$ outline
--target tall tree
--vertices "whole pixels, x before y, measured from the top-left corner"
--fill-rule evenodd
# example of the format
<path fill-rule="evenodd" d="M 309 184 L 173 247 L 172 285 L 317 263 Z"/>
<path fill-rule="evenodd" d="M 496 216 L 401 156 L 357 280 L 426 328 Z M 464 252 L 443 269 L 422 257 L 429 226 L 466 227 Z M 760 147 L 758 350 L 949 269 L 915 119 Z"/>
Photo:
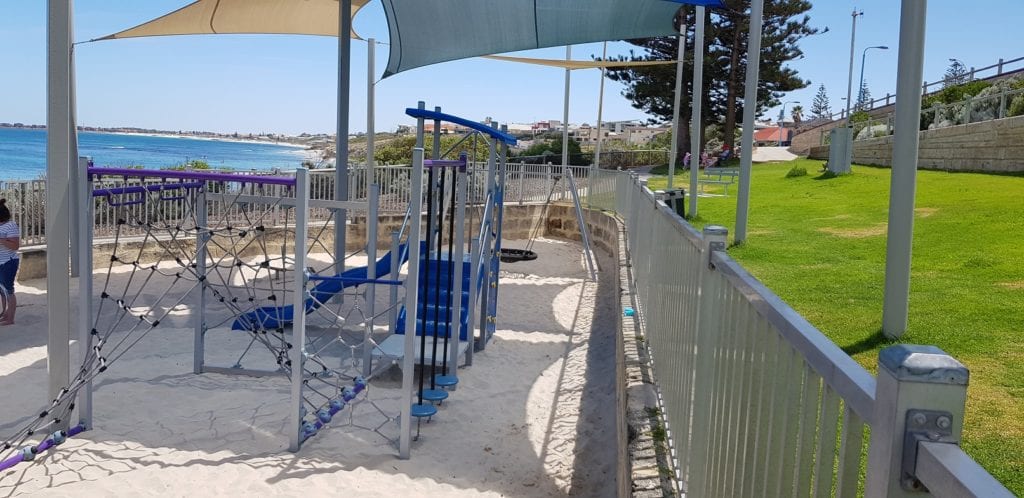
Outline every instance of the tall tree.
<path fill-rule="evenodd" d="M 945 73 L 943 83 L 943 88 L 959 85 L 968 82 L 968 71 L 965 65 L 958 59 L 950 59 L 951 63 Z"/>
<path fill-rule="evenodd" d="M 824 84 L 821 84 L 814 99 L 810 111 L 813 119 L 830 118 L 832 114 L 829 98 Z"/>
<path fill-rule="evenodd" d="M 804 111 L 803 107 L 801 105 L 797 105 L 792 108 L 791 113 L 792 118 L 795 125 L 798 125 L 802 122 Z"/>
<path fill-rule="evenodd" d="M 858 93 L 855 109 L 859 111 L 866 111 L 870 109 L 871 99 L 872 101 L 871 93 L 866 80 L 861 82 L 861 87 Z"/>
<path fill-rule="evenodd" d="M 722 123 L 724 139 L 727 145 L 734 146 L 737 117 L 743 113 L 742 95 L 746 72 L 750 0 L 727 0 L 730 9 L 711 10 L 705 41 L 707 48 L 704 65 L 703 127 L 713 123 Z M 810 23 L 807 13 L 812 6 L 809 0 L 773 0 L 765 3 L 757 113 L 780 104 L 779 99 L 784 93 L 806 87 L 810 82 L 801 79 L 795 70 L 785 66 L 786 62 L 804 57 L 798 42 L 805 37 L 819 32 Z M 626 84 L 623 95 L 632 101 L 633 106 L 655 116 L 651 121 L 668 122 L 672 120 L 675 67 L 667 65 L 635 68 L 609 69 L 608 78 Z M 641 49 L 638 53 L 632 51 L 628 60 L 655 60 L 678 59 L 678 41 L 674 38 L 654 38 L 628 41 Z M 680 157 L 690 150 L 689 132 L 691 112 L 692 78 L 688 77 L 684 83 L 680 114 L 681 130 L 677 137 Z M 676 20 L 676 26 L 685 17 L 688 28 L 687 45 L 692 48 L 694 35 L 694 9 L 684 6 Z M 692 75 L 692 57 L 684 62 L 684 74 Z"/>

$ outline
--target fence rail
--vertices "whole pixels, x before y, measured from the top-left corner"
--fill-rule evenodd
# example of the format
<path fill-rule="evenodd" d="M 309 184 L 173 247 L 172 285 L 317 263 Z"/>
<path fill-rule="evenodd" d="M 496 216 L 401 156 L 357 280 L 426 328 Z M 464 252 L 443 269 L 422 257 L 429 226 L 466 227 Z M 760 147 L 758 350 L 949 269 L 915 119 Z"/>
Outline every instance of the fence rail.
<path fill-rule="evenodd" d="M 690 497 L 747 496 L 857 496 L 862 488 L 867 496 L 902 496 L 906 489 L 933 489 L 937 496 L 1013 496 L 958 447 L 966 397 L 967 370 L 936 348 L 900 345 L 882 351 L 877 379 L 726 254 L 726 229 L 712 226 L 699 233 L 628 174 L 615 174 L 615 209 L 626 223 L 628 251 L 638 319 L 649 346 L 681 489 Z M 936 378 L 911 375 L 923 369 Z M 593 183 L 602 191 L 607 182 L 603 178 Z"/>

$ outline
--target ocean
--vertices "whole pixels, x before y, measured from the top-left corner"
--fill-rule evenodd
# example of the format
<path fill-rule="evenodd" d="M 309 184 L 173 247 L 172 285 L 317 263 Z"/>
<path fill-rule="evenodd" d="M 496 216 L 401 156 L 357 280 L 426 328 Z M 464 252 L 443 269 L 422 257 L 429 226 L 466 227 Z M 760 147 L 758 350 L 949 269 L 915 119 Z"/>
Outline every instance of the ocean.
<path fill-rule="evenodd" d="M 156 136 L 85 132 L 79 132 L 79 155 L 92 157 L 95 165 L 115 167 L 138 166 L 155 169 L 181 164 L 189 160 L 204 160 L 217 169 L 267 170 L 275 168 L 289 169 L 299 167 L 308 154 L 303 148 L 271 144 Z M 41 129 L 0 128 L 0 180 L 35 179 L 45 175 L 46 165 L 46 131 Z"/>

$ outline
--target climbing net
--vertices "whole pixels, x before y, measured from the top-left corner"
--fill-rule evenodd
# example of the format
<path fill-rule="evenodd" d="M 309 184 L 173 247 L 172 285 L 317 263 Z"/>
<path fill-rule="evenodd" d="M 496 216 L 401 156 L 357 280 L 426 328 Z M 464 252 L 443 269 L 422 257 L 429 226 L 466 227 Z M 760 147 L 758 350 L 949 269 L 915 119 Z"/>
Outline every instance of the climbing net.
<path fill-rule="evenodd" d="M 367 286 L 347 285 L 341 277 L 319 277 L 316 268 L 295 269 L 295 251 L 326 251 L 330 262 L 335 259 L 321 239 L 330 220 L 311 232 L 314 242 L 294 240 L 295 212 L 286 201 L 295 197 L 294 185 L 262 183 L 255 178 L 211 181 L 193 181 L 127 176 L 96 178 L 93 208 L 114 211 L 113 249 L 102 275 L 93 277 L 97 287 L 90 330 L 91 344 L 67 385 L 44 407 L 1 443 L 0 472 L 37 455 L 86 429 L 83 423 L 64 430 L 76 407 L 76 396 L 91 389 L 92 381 L 120 360 L 158 327 L 186 327 L 182 320 L 203 320 L 203 332 L 231 325 L 236 334 L 246 334 L 248 342 L 234 366 L 241 369 L 243 361 L 258 349 L 267 352 L 278 373 L 290 376 L 294 367 L 290 351 L 298 347 L 290 328 L 293 312 L 310 312 L 315 333 L 306 334 L 302 367 L 301 437 L 306 439 L 331 422 L 347 406 L 365 402 L 380 414 L 380 424 L 364 427 L 382 434 L 380 428 L 395 419 L 369 398 L 369 380 L 391 364 L 384 360 L 374 370 L 367 350 L 377 347 L 372 324 L 391 309 L 369 312 Z M 295 279 L 341 284 L 337 292 L 304 291 L 304 310 L 289 310 L 289 303 L 295 302 Z M 332 262 L 319 272 L 331 273 Z"/>

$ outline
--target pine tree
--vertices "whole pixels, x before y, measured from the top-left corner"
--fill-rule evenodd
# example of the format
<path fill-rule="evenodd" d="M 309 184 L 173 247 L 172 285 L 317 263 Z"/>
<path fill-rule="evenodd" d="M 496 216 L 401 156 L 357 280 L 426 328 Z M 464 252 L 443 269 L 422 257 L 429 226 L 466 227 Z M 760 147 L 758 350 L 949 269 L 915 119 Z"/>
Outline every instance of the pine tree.
<path fill-rule="evenodd" d="M 862 81 L 861 87 L 859 91 L 855 107 L 856 111 L 865 111 L 869 110 L 872 98 L 871 93 L 869 89 L 866 81 Z"/>
<path fill-rule="evenodd" d="M 735 146 L 734 134 L 738 116 L 742 115 L 742 99 L 746 68 L 747 35 L 749 22 L 749 0 L 738 0 L 737 10 L 711 11 L 705 38 L 704 87 L 702 127 L 716 122 L 722 124 L 725 144 Z M 797 43 L 803 38 L 817 33 L 806 13 L 812 8 L 809 0 L 777 0 L 765 3 L 758 103 L 758 112 L 780 104 L 779 98 L 785 93 L 805 87 L 811 83 L 800 78 L 796 70 L 783 66 L 787 62 L 804 56 Z M 672 118 L 675 76 L 674 64 L 608 70 L 608 78 L 625 84 L 624 96 L 632 101 L 633 106 L 656 117 L 652 121 L 670 122 Z M 633 54 L 624 60 L 655 60 L 678 59 L 678 39 L 671 37 L 628 41 L 644 50 L 639 54 Z M 692 78 L 685 78 L 680 112 L 681 132 L 678 138 L 680 156 L 690 149 L 688 129 L 691 115 Z M 688 55 L 692 52 L 694 33 L 694 17 L 692 8 L 684 6 L 676 20 L 677 27 L 682 15 L 686 18 Z M 684 74 L 692 75 L 692 59 L 684 62 Z"/>
<path fill-rule="evenodd" d="M 814 119 L 830 118 L 832 113 L 829 98 L 824 84 L 821 84 L 817 93 L 812 103 L 811 110 L 811 114 Z"/>
<path fill-rule="evenodd" d="M 959 85 L 968 82 L 968 73 L 967 69 L 963 63 L 957 59 L 951 59 L 951 63 L 944 74 L 943 88 Z"/>

